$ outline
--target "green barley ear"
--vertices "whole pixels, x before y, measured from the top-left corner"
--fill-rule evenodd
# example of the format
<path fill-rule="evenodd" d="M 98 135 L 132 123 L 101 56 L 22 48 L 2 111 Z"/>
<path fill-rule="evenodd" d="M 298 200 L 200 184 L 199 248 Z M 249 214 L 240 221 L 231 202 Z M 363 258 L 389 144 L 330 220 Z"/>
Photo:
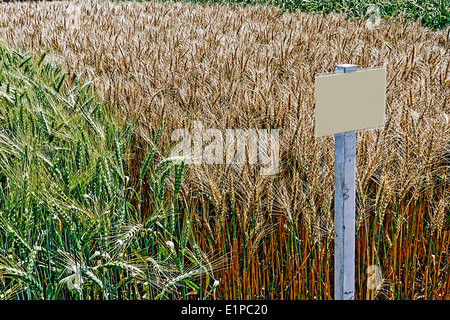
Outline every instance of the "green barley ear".
<path fill-rule="evenodd" d="M 141 167 L 140 178 L 142 181 L 144 177 L 150 163 L 154 156 L 156 152 L 156 150 L 154 147 L 149 153 L 146 159 L 143 164 L 142 169 Z"/>
<path fill-rule="evenodd" d="M 83 234 L 80 239 L 80 245 L 83 247 L 93 239 L 99 231 L 101 227 L 101 222 L 95 221 L 97 220 L 91 219 L 93 220 L 87 220 L 88 225 L 87 228 Z"/>
<path fill-rule="evenodd" d="M 164 158 L 166 159 L 162 159 L 156 166 L 154 172 L 159 172 L 166 169 L 166 168 L 170 163 L 171 165 L 172 159 L 168 158 Z"/>
<path fill-rule="evenodd" d="M 94 194 L 98 196 L 100 194 L 102 187 L 101 181 L 102 171 L 102 162 L 103 160 L 101 156 L 100 155 L 97 159 L 96 167 L 94 177 L 92 181 L 93 182 Z"/>
<path fill-rule="evenodd" d="M 113 226 L 113 230 L 115 234 L 119 234 L 122 229 L 123 225 L 125 221 L 126 211 L 126 206 L 125 204 L 121 204 L 118 210 L 117 215 L 117 219 Z"/>
<path fill-rule="evenodd" d="M 31 274 L 36 265 L 37 259 L 37 257 L 39 249 L 35 246 L 29 255 L 26 264 L 26 270 L 28 274 Z"/>
<path fill-rule="evenodd" d="M 56 180 L 64 183 L 65 180 L 63 174 L 60 169 L 62 167 L 61 162 L 62 162 L 59 156 L 56 156 L 49 170 L 51 174 Z"/>
<path fill-rule="evenodd" d="M 188 240 L 190 231 L 190 222 L 189 218 L 186 218 L 185 220 L 182 237 L 181 244 L 181 250 L 185 249 L 187 245 Z"/>
<path fill-rule="evenodd" d="M 184 161 L 180 164 L 176 164 L 175 167 L 175 180 L 174 185 L 175 197 L 177 196 L 180 190 L 184 172 L 185 165 Z"/>
<path fill-rule="evenodd" d="M 106 190 L 108 194 L 109 198 L 113 196 L 113 186 L 111 172 L 110 167 L 108 163 L 107 159 L 104 159 L 103 163 L 102 161 L 103 169 L 103 174 L 102 179 L 103 177 L 104 185 L 106 186 Z"/>
<path fill-rule="evenodd" d="M 133 134 L 133 125 L 131 122 L 124 131 L 121 136 L 120 141 L 124 141 L 125 139 L 125 144 L 123 144 L 125 150 L 126 149 L 129 147 Z"/>
<path fill-rule="evenodd" d="M 100 289 L 102 291 L 104 290 L 103 283 L 90 269 L 83 269 L 82 267 L 82 273 L 85 275 L 97 285 Z"/>
<path fill-rule="evenodd" d="M 164 120 L 162 119 L 159 126 L 155 136 L 154 139 L 154 143 L 156 146 L 160 138 L 163 126 L 164 126 Z"/>
<path fill-rule="evenodd" d="M 60 220 L 62 222 L 63 226 L 69 230 L 72 230 L 73 228 L 72 219 L 71 217 L 66 210 L 62 209 L 59 205 L 55 204 L 53 206 L 53 211 L 55 214 Z"/>
<path fill-rule="evenodd" d="M 79 170 L 80 170 L 82 166 L 81 159 L 81 143 L 78 139 L 76 147 L 75 160 L 76 169 Z"/>
<path fill-rule="evenodd" d="M 15 222 L 14 224 L 10 223 L 9 219 L 7 219 L 1 212 L 0 217 L 0 230 L 2 230 L 8 235 L 12 236 L 13 239 L 22 246 L 28 250 L 28 252 L 29 252 L 33 251 L 21 233 L 21 230 L 15 227 Z"/>
<path fill-rule="evenodd" d="M 174 233 L 175 227 L 175 208 L 173 203 L 171 203 L 169 214 L 169 233 L 172 234 Z"/>
<path fill-rule="evenodd" d="M 164 197 L 164 194 L 166 182 L 166 180 L 171 171 L 172 167 L 169 166 L 163 171 L 160 177 L 160 183 L 158 193 L 159 199 L 161 199 L 161 201 Z"/>
<path fill-rule="evenodd" d="M 97 105 L 96 110 L 97 108 L 97 112 L 95 114 L 98 121 L 102 121 L 101 120 L 103 116 L 102 109 L 99 104 L 95 104 Z M 107 125 L 110 123 L 106 122 Z"/>
<path fill-rule="evenodd" d="M 194 256 L 197 262 L 201 269 L 203 269 L 207 274 L 208 270 L 212 270 L 213 268 L 211 264 L 201 250 L 197 243 L 195 243 L 194 242 L 193 247 Z"/>

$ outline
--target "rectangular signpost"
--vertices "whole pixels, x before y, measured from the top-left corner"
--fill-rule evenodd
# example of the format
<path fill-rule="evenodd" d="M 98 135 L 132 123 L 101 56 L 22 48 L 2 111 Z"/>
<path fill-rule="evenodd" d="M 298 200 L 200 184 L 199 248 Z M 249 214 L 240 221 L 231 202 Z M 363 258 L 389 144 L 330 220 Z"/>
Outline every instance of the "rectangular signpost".
<path fill-rule="evenodd" d="M 336 66 L 334 74 L 316 76 L 315 94 L 316 99 L 315 122 L 315 133 L 316 137 L 335 135 L 335 231 L 334 282 L 335 300 L 353 300 L 355 289 L 355 194 L 356 152 L 356 130 L 384 125 L 385 119 L 385 102 L 386 72 L 385 67 L 357 71 L 357 65 L 342 64 Z"/>

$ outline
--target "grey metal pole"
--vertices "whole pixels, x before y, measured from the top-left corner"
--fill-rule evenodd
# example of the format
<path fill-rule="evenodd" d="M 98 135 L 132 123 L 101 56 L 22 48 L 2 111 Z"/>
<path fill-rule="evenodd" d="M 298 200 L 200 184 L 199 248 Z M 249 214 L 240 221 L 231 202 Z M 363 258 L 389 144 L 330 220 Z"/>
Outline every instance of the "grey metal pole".
<path fill-rule="evenodd" d="M 356 131 L 356 130 L 335 134 L 335 231 L 334 284 L 334 296 L 335 300 L 353 300 L 355 289 L 355 183 L 356 161 Z M 357 65 L 344 64 L 335 66 L 335 73 L 351 73 L 357 71 Z"/>

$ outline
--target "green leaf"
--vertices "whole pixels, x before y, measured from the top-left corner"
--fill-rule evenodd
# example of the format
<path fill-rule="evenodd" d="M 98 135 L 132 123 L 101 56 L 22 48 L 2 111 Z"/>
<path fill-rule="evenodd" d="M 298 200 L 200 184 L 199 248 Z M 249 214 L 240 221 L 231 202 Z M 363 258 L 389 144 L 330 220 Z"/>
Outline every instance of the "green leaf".
<path fill-rule="evenodd" d="M 189 280 L 185 279 L 184 281 L 187 286 L 188 286 L 195 291 L 196 294 L 199 290 L 199 287 Z"/>

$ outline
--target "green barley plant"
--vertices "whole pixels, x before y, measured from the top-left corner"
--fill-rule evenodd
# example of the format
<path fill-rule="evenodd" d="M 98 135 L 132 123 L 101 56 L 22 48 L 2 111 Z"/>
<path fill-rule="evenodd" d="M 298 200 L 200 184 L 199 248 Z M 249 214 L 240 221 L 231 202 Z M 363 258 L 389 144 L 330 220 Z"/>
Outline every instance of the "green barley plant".
<path fill-rule="evenodd" d="M 178 207 L 178 197 L 184 167 L 164 159 L 152 167 L 153 149 L 142 166 L 141 183 L 151 185 L 150 189 L 138 195 L 131 184 L 123 158 L 130 143 L 133 129 L 129 126 L 123 131 L 114 118 L 90 91 L 91 82 L 81 83 L 77 78 L 73 84 L 66 81 L 66 75 L 58 65 L 46 59 L 46 51 L 37 60 L 20 48 L 13 50 L 2 44 L 0 50 L 0 292 L 1 298 L 20 299 L 147 299 L 186 298 L 185 287 L 194 286 L 200 290 L 210 290 L 212 286 L 200 287 L 195 280 L 203 277 L 214 278 L 211 272 L 214 266 L 205 267 L 208 257 L 200 254 L 201 259 L 192 259 L 186 227 L 180 235 L 175 228 L 164 227 L 169 219 L 172 227 L 179 219 L 173 207 Z M 171 188 L 172 174 L 177 188 Z M 185 217 L 184 222 L 188 226 L 190 217 Z M 168 242 L 177 244 L 168 249 Z M 141 209 L 146 197 L 145 211 Z"/>

